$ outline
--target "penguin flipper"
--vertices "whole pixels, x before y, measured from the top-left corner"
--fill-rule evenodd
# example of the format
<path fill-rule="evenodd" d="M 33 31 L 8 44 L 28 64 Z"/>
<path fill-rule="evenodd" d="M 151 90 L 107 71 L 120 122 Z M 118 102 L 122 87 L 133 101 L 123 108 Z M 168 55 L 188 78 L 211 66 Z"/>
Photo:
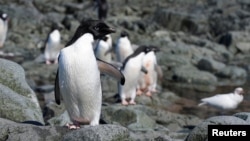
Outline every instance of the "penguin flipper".
<path fill-rule="evenodd" d="M 147 69 L 143 66 L 142 65 L 141 70 L 142 72 L 146 74 L 148 73 Z"/>
<path fill-rule="evenodd" d="M 57 70 L 55 82 L 55 91 L 54 89 L 55 93 L 55 100 L 58 105 L 60 105 L 60 94 L 59 81 L 58 74 L 58 70 Z"/>
<path fill-rule="evenodd" d="M 119 82 L 123 85 L 125 82 L 125 78 L 121 71 L 120 71 L 114 66 L 110 64 L 99 59 L 97 59 L 97 62 L 100 72 L 108 75 L 113 77 L 119 81 L 121 81 Z"/>
<path fill-rule="evenodd" d="M 163 72 L 161 66 L 157 65 L 155 65 L 155 70 L 157 73 L 159 79 L 161 80 L 163 77 Z"/>

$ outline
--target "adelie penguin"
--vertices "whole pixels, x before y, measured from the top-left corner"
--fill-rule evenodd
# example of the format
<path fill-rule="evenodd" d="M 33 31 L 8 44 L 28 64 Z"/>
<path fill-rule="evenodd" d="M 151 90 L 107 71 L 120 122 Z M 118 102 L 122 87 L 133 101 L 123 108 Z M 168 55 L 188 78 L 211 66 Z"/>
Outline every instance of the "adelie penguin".
<path fill-rule="evenodd" d="M 154 47 L 145 46 L 141 46 L 135 50 L 134 53 L 127 57 L 123 63 L 123 65 L 121 68 L 121 70 L 124 75 L 126 79 L 126 83 L 122 87 L 120 84 L 119 91 L 120 96 L 122 104 L 123 105 L 133 104 L 132 105 L 136 104 L 135 100 L 136 96 L 136 89 L 140 75 L 141 70 L 142 71 L 145 73 L 147 73 L 147 69 L 146 71 L 145 68 L 142 64 L 142 60 L 146 53 L 150 52 L 152 50 L 156 48 Z M 126 100 L 130 98 L 129 102 Z"/>
<path fill-rule="evenodd" d="M 98 13 L 97 11 L 98 17 L 98 19 L 101 20 L 105 20 L 107 17 L 109 7 L 108 4 L 107 0 L 95 0 L 95 2 L 98 8 Z"/>
<path fill-rule="evenodd" d="M 99 59 L 109 63 L 111 63 L 112 59 L 112 55 L 109 51 L 112 47 L 112 40 L 110 35 L 106 35 L 106 36 L 98 41 L 95 49 L 95 56 Z"/>
<path fill-rule="evenodd" d="M 129 36 L 127 32 L 123 31 L 123 33 L 122 31 L 118 40 L 115 48 L 116 56 L 117 61 L 122 63 L 126 58 L 134 52 L 132 48 L 131 43 L 128 36 Z"/>
<path fill-rule="evenodd" d="M 61 26 L 60 28 L 58 24 L 53 24 L 50 31 L 48 35 L 45 43 L 45 47 L 41 49 L 44 53 L 44 57 L 46 64 L 53 64 L 51 63 L 57 64 L 58 58 L 59 53 L 61 49 L 61 37 L 60 32 Z"/>
<path fill-rule="evenodd" d="M 151 47 L 154 48 L 143 57 L 142 64 L 145 68 L 147 70 L 147 74 L 141 72 L 140 75 L 140 77 L 138 82 L 137 95 L 140 95 L 145 92 L 147 96 L 151 96 L 153 92 L 154 93 L 157 92 L 156 87 L 157 87 L 158 71 L 158 67 L 159 67 L 157 63 L 156 52 L 160 51 L 158 47 Z"/>
<path fill-rule="evenodd" d="M 68 128 L 73 129 L 80 128 L 80 124 L 88 124 L 92 126 L 95 126 L 99 124 L 100 116 L 101 112 L 102 98 L 102 91 L 100 77 L 100 72 L 106 73 L 114 77 L 119 80 L 121 84 L 125 84 L 125 78 L 121 72 L 111 65 L 102 61 L 96 59 L 94 53 L 92 44 L 94 40 L 103 38 L 106 35 L 115 32 L 115 30 L 111 28 L 105 23 L 98 20 L 85 20 L 87 21 L 82 21 L 80 25 L 77 29 L 73 37 L 60 52 L 58 63 L 59 67 L 56 77 L 55 86 L 55 95 L 56 103 L 60 105 L 60 94 L 61 94 L 66 108 L 73 124 L 67 124 Z"/>
<path fill-rule="evenodd" d="M 5 13 L 2 11 L 0 11 L 0 48 L 1 48 L 3 47 L 7 36 L 8 26 L 8 17 L 7 13 Z"/>

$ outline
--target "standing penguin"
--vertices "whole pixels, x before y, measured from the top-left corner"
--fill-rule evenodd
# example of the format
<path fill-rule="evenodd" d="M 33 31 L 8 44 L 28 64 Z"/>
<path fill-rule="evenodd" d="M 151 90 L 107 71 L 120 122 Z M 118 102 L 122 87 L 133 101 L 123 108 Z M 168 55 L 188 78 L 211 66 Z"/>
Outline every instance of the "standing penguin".
<path fill-rule="evenodd" d="M 159 48 L 157 47 L 151 47 L 154 48 L 143 57 L 142 65 L 144 66 L 147 71 L 147 74 L 141 72 L 139 81 L 138 82 L 137 94 L 140 95 L 145 91 L 147 96 L 151 96 L 153 92 L 156 92 L 157 80 L 157 61 L 155 53 L 159 51 Z"/>
<path fill-rule="evenodd" d="M 120 84 L 119 91 L 120 97 L 122 101 L 122 105 L 135 104 L 136 104 L 135 100 L 136 94 L 136 89 L 140 75 L 140 73 L 143 69 L 142 62 L 142 60 L 145 55 L 145 54 L 154 49 L 153 47 L 144 46 L 140 46 L 140 47 L 136 49 L 134 53 L 127 57 L 124 62 L 122 68 L 121 66 L 121 71 L 122 71 L 126 79 L 126 83 L 122 87 Z M 130 98 L 129 104 L 128 102 L 127 102 L 126 98 Z M 147 73 L 146 69 L 145 71 L 144 69 L 144 73 Z"/>
<path fill-rule="evenodd" d="M 113 41 L 110 41 L 111 36 L 106 35 L 105 37 L 99 40 L 96 46 L 95 51 L 95 56 L 101 60 L 105 61 L 106 62 L 111 63 L 112 59 L 112 57 L 111 53 L 108 53 L 108 52 L 112 47 L 111 43 L 109 43 Z"/>
<path fill-rule="evenodd" d="M 8 15 L 2 11 L 0 11 L 0 48 L 2 48 L 5 42 L 7 34 L 8 28 Z"/>
<path fill-rule="evenodd" d="M 120 36 L 117 42 L 116 49 L 115 49 L 117 61 L 122 63 L 127 57 L 133 53 L 133 49 L 132 48 L 131 43 L 128 37 L 128 33 L 124 31 L 123 31 Z"/>
<path fill-rule="evenodd" d="M 47 37 L 46 42 L 44 49 L 44 56 L 46 64 L 50 64 L 52 63 L 56 64 L 58 60 L 58 56 L 61 48 L 61 38 L 59 30 L 60 30 L 59 26 L 57 24 L 53 24 L 49 33 Z"/>
<path fill-rule="evenodd" d="M 89 124 L 92 126 L 98 125 L 100 117 L 102 100 L 102 92 L 100 78 L 100 71 L 106 73 L 111 74 L 115 77 L 120 80 L 121 84 L 125 84 L 125 79 L 122 73 L 114 67 L 104 62 L 96 60 L 93 49 L 92 43 L 97 39 L 103 38 L 106 34 L 113 33 L 115 29 L 113 29 L 108 26 L 103 22 L 96 20 L 85 20 L 87 21 L 82 21 L 80 25 L 77 29 L 73 37 L 60 52 L 58 63 L 59 67 L 56 77 L 55 86 L 55 97 L 57 104 L 60 104 L 60 93 L 64 101 L 65 106 L 69 114 L 71 120 L 74 124 L 67 124 L 68 128 L 73 129 L 80 128 L 80 124 Z"/>
<path fill-rule="evenodd" d="M 107 0 L 97 0 L 97 5 L 98 3 L 97 7 L 98 5 L 98 16 L 99 20 L 105 20 L 107 18 L 108 8 L 109 8 L 108 5 Z"/>

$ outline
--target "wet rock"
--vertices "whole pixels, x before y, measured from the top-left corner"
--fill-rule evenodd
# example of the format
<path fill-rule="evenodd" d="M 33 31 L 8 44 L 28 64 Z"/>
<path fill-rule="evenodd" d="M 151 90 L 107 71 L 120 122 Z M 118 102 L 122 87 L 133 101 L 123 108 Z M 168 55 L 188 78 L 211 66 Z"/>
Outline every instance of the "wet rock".
<path fill-rule="evenodd" d="M 0 93 L 1 98 L 0 105 L 1 117 L 15 121 L 17 121 L 21 122 L 27 120 L 31 120 L 38 121 L 42 123 L 44 123 L 40 106 L 37 97 L 31 88 L 30 88 L 25 79 L 25 73 L 22 67 L 14 62 L 3 59 L 0 59 L 0 71 L 1 69 L 0 78 Z"/>

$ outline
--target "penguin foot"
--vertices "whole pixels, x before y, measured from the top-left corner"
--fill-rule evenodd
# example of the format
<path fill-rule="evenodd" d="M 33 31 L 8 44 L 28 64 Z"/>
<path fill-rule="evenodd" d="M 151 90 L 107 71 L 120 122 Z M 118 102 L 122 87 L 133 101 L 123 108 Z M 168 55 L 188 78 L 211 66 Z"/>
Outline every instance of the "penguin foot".
<path fill-rule="evenodd" d="M 139 89 L 138 89 L 136 93 L 136 95 L 140 96 L 140 94 L 141 96 L 143 92 Z"/>
<path fill-rule="evenodd" d="M 127 106 L 128 104 L 129 103 L 125 100 L 122 100 L 122 105 Z"/>
<path fill-rule="evenodd" d="M 159 93 L 159 91 L 155 89 L 151 90 L 152 93 Z"/>
<path fill-rule="evenodd" d="M 129 104 L 132 105 L 136 105 L 136 102 L 134 101 L 130 101 Z"/>
<path fill-rule="evenodd" d="M 51 64 L 50 60 L 46 60 L 46 64 L 49 65 Z"/>
<path fill-rule="evenodd" d="M 151 97 L 152 95 L 153 94 L 149 91 L 146 93 L 146 97 L 147 96 Z"/>
<path fill-rule="evenodd" d="M 80 127 L 80 125 L 78 124 L 71 124 L 68 123 L 65 125 L 68 129 L 73 130 L 81 128 Z"/>

